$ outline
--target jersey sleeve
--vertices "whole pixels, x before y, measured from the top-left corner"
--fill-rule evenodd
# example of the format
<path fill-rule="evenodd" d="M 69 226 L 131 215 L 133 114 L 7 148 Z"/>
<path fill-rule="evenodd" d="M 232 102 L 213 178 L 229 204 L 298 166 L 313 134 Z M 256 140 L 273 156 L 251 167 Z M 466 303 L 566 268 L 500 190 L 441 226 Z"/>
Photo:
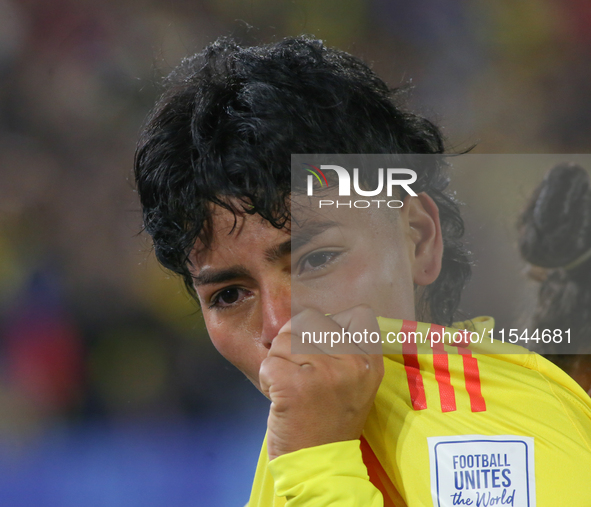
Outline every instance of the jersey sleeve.
<path fill-rule="evenodd" d="M 287 498 L 286 507 L 316 506 L 353 507 L 361 506 L 372 507 L 380 507 L 384 505 L 382 493 L 370 482 L 366 467 L 362 459 L 359 440 L 332 443 L 304 449 L 277 457 L 267 465 L 273 477 L 276 496 Z"/>

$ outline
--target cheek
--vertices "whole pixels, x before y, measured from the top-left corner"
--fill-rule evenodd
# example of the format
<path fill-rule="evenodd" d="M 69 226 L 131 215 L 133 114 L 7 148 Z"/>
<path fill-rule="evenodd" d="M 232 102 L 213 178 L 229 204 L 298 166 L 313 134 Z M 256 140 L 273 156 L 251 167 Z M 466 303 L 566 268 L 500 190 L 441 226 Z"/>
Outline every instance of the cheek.
<path fill-rule="evenodd" d="M 350 255 L 345 263 L 315 286 L 303 291 L 298 299 L 303 305 L 316 308 L 327 313 L 337 313 L 360 304 L 367 304 L 373 308 L 375 313 L 380 316 L 413 320 L 415 316 L 414 307 L 414 295 L 413 284 L 407 257 L 393 254 L 389 254 L 384 250 L 378 250 L 372 252 L 365 250 L 354 255 Z"/>
<path fill-rule="evenodd" d="M 203 316 L 211 341 L 220 354 L 248 377 L 258 387 L 258 372 L 262 361 L 266 355 L 266 349 L 260 345 L 255 324 L 246 318 L 237 319 L 220 316 L 212 313 Z"/>
<path fill-rule="evenodd" d="M 374 261 L 374 269 L 367 273 L 362 283 L 366 290 L 371 290 L 374 311 L 381 316 L 391 318 L 399 318 L 411 320 L 415 319 L 414 287 L 408 257 L 397 252 L 393 252 L 389 254 L 377 255 Z"/>

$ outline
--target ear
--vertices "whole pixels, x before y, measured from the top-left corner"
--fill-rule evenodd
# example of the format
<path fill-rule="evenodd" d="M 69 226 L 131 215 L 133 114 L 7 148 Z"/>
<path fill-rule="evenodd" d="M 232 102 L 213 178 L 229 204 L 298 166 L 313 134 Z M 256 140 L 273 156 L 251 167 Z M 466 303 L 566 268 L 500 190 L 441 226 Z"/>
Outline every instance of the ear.
<path fill-rule="evenodd" d="M 424 286 L 433 283 L 439 275 L 441 269 L 443 250 L 443 242 L 438 207 L 432 198 L 427 194 L 423 192 L 415 196 L 406 196 L 401 212 L 406 231 L 413 282 L 418 285 Z"/>

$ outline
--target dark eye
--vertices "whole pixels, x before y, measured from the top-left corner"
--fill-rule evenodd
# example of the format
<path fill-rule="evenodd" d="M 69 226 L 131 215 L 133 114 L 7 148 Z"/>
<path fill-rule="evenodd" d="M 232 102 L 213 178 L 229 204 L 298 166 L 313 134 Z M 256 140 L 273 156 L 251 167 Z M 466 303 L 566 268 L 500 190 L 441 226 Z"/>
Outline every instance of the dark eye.
<path fill-rule="evenodd" d="M 336 258 L 340 254 L 337 252 L 326 251 L 322 252 L 316 252 L 309 255 L 303 259 L 299 273 L 301 274 L 307 271 L 312 271 L 321 268 L 325 265 L 329 263 Z"/>
<path fill-rule="evenodd" d="M 218 296 L 218 301 L 228 305 L 235 303 L 239 297 L 238 288 L 231 288 L 222 291 Z"/>
<path fill-rule="evenodd" d="M 244 297 L 248 297 L 249 292 L 237 287 L 230 287 L 222 290 L 213 296 L 210 303 L 209 307 L 213 309 L 214 308 L 223 309 L 228 308 L 240 302 Z"/>

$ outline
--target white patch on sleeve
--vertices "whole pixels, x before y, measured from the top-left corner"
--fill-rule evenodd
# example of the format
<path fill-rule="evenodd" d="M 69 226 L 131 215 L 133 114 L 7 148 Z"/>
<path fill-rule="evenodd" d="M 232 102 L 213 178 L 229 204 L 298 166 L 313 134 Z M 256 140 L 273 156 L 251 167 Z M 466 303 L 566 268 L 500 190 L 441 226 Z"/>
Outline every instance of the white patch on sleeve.
<path fill-rule="evenodd" d="M 534 438 L 511 435 L 456 435 L 458 436 L 428 437 L 432 499 L 435 507 L 469 506 L 476 507 L 509 506 L 514 507 L 535 507 Z"/>

